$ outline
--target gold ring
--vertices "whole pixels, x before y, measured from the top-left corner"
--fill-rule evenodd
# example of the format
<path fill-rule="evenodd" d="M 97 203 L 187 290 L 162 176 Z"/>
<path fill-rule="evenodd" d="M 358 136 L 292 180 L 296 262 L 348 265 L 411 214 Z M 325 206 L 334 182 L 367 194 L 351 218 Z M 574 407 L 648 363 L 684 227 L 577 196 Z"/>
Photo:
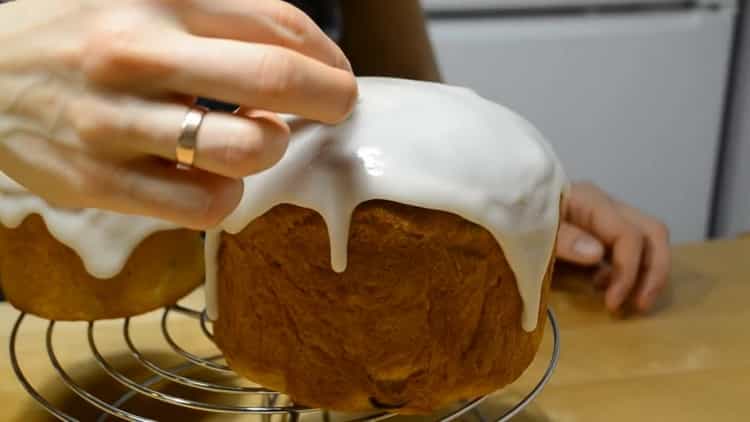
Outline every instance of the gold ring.
<path fill-rule="evenodd" d="M 176 157 L 179 165 L 185 167 L 192 167 L 195 161 L 197 142 L 197 136 L 206 112 L 205 110 L 195 107 L 191 107 L 187 112 L 182 123 L 181 132 L 177 142 L 176 151 Z"/>

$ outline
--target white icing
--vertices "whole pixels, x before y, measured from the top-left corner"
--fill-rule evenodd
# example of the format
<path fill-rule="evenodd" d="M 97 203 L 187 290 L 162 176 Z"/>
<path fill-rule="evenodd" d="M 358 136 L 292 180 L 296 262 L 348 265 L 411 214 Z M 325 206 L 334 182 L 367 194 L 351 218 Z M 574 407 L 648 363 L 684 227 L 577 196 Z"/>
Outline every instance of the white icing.
<path fill-rule="evenodd" d="M 244 179 L 244 195 L 236 210 L 223 222 L 221 228 L 208 232 L 206 241 L 207 303 L 209 316 L 214 319 L 218 316 L 216 298 L 217 256 L 221 230 L 237 234 L 253 220 L 279 204 L 292 204 L 315 210 L 323 217 L 329 231 L 332 269 L 343 272 L 347 263 L 347 244 L 351 213 L 358 205 L 368 200 L 379 199 L 454 213 L 487 229 L 501 246 L 516 277 L 523 304 L 523 328 L 529 332 L 536 328 L 543 281 L 553 249 L 558 226 L 560 197 L 567 184 L 561 165 L 543 136 L 520 116 L 465 89 L 431 83 L 381 78 L 359 78 L 360 100 L 352 117 L 342 124 L 330 126 L 288 117 L 294 133 L 287 153 L 275 167 Z"/>
<path fill-rule="evenodd" d="M 155 232 L 177 228 L 175 224 L 151 218 L 129 215 L 94 209 L 67 210 L 50 206 L 42 199 L 31 193 L 3 173 L 0 173 L 0 223 L 9 228 L 17 228 L 30 214 L 38 214 L 43 220 L 50 234 L 56 239 L 76 252 L 81 259 L 87 272 L 96 278 L 105 279 L 113 277 L 121 271 L 133 251 L 142 241 Z"/>
<path fill-rule="evenodd" d="M 481 98 L 469 90 L 437 84 L 384 78 L 359 78 L 360 100 L 353 116 L 341 125 L 329 126 L 292 117 L 287 118 L 293 129 L 293 137 L 286 155 L 275 167 L 245 179 L 244 197 L 235 211 L 216 229 L 207 234 L 205 251 L 207 276 L 206 297 L 209 317 L 217 318 L 216 291 L 217 257 L 221 230 L 237 234 L 253 220 L 277 205 L 287 203 L 312 209 L 321 214 L 328 228 L 331 247 L 331 265 L 336 272 L 346 271 L 347 245 L 351 214 L 358 205 L 369 200 L 380 199 L 454 213 L 484 227 L 491 232 L 502 248 L 516 277 L 524 307 L 523 328 L 530 332 L 536 327 L 543 279 L 553 250 L 558 223 L 560 197 L 567 184 L 563 170 L 549 145 L 530 124 L 510 110 Z M 87 271 L 96 278 L 110 278 L 119 273 L 137 245 L 155 232 L 177 228 L 175 224 L 155 219 L 92 209 L 68 210 L 52 207 L 0 172 L 0 223 L 14 229 L 30 214 L 40 214 L 52 236 L 75 251 L 81 258 Z"/>

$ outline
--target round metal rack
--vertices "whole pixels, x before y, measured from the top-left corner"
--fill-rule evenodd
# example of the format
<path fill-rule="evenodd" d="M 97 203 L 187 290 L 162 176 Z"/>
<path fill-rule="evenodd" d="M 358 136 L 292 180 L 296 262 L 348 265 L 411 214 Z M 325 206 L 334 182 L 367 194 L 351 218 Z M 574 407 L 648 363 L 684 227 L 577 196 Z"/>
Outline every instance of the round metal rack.
<path fill-rule="evenodd" d="M 177 366 L 164 367 L 149 359 L 133 342 L 131 318 L 123 319 L 122 334 L 130 356 L 154 375 L 139 381 L 130 378 L 113 366 L 96 343 L 96 322 L 88 322 L 86 333 L 89 348 L 94 360 L 106 374 L 127 388 L 127 392 L 116 400 L 108 402 L 88 391 L 71 377 L 59 360 L 53 341 L 57 321 L 49 321 L 46 332 L 46 349 L 51 364 L 62 383 L 78 396 L 102 412 L 98 421 L 105 421 L 114 418 L 127 421 L 149 422 L 153 420 L 122 409 L 130 400 L 140 395 L 172 405 L 206 412 L 228 414 L 261 415 L 263 422 L 270 422 L 273 416 L 282 416 L 285 422 L 297 422 L 301 416 L 318 415 L 321 422 L 330 422 L 330 415 L 328 411 L 297 406 L 279 393 L 261 387 L 236 385 L 229 383 L 210 382 L 185 375 L 192 370 L 201 369 L 229 380 L 238 378 L 230 368 L 223 364 L 221 355 L 202 357 L 192 353 L 178 344 L 170 330 L 170 315 L 179 314 L 195 319 L 201 331 L 209 340 L 213 339 L 206 313 L 178 305 L 164 308 L 161 320 L 161 331 L 165 341 L 179 358 L 185 361 Z M 37 391 L 22 370 L 17 351 L 17 338 L 27 314 L 22 313 L 15 322 L 10 336 L 9 351 L 12 367 L 20 383 L 35 401 L 58 420 L 73 422 L 78 420 L 54 405 Z M 508 421 L 531 403 L 549 381 L 559 359 L 560 349 L 560 337 L 558 325 L 553 312 L 548 309 L 547 314 L 553 336 L 552 354 L 546 370 L 531 391 L 502 415 L 492 419 L 497 422 Z M 172 395 L 156 389 L 155 385 L 164 382 L 174 383 L 188 388 L 220 395 L 239 395 L 256 400 L 260 404 L 251 406 L 213 403 Z M 435 422 L 448 422 L 472 412 L 481 422 L 488 420 L 480 412 L 478 407 L 487 396 L 458 404 L 453 410 L 435 417 Z M 380 412 L 367 415 L 349 418 L 347 422 L 375 422 L 394 417 L 397 413 Z"/>

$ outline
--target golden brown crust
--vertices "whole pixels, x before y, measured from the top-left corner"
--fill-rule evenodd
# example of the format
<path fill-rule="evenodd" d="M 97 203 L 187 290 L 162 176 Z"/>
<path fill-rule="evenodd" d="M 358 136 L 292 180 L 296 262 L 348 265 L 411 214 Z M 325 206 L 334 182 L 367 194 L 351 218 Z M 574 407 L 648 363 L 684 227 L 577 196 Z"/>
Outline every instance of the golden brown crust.
<path fill-rule="evenodd" d="M 41 218 L 31 214 L 17 229 L 0 228 L 0 282 L 6 298 L 18 309 L 49 319 L 64 320 L 92 320 L 123 317 L 144 313 L 175 302 L 201 284 L 204 273 L 202 241 L 198 232 L 179 230 L 159 232 L 147 238 L 136 248 L 121 272 L 111 279 L 103 280 L 95 278 L 87 273 L 80 258 L 75 252 L 52 237 Z"/>
<path fill-rule="evenodd" d="M 349 242 L 347 271 L 339 275 L 331 270 L 328 237 L 322 217 L 310 210 L 288 205 L 277 206 L 236 235 L 223 234 L 220 247 L 218 297 L 219 317 L 214 326 L 215 338 L 233 369 L 254 381 L 289 394 L 299 404 L 345 411 L 372 410 L 372 400 L 383 405 L 403 405 L 401 413 L 421 413 L 493 391 L 517 379 L 533 360 L 540 342 L 544 324 L 529 334 L 521 326 L 522 305 L 514 277 L 499 246 L 486 230 L 454 215 L 382 201 L 371 201 L 360 206 L 353 215 Z M 552 264 L 549 265 L 540 314 L 545 311 Z"/>

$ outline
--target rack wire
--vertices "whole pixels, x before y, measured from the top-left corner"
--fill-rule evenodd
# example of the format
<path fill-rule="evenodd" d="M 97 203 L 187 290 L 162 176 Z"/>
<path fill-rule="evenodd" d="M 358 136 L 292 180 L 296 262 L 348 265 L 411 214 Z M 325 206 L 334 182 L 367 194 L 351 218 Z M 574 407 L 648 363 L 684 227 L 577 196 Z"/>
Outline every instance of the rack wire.
<path fill-rule="evenodd" d="M 296 405 L 277 392 L 257 386 L 244 386 L 227 383 L 210 382 L 185 375 L 192 370 L 197 368 L 231 379 L 240 379 L 230 368 L 221 362 L 221 354 L 205 357 L 198 356 L 180 346 L 170 330 L 170 315 L 180 314 L 196 320 L 201 331 L 209 340 L 214 341 L 205 312 L 178 305 L 164 308 L 161 319 L 161 334 L 176 356 L 185 361 L 175 366 L 164 367 L 151 360 L 133 342 L 131 318 L 123 318 L 122 335 L 130 356 L 153 375 L 144 380 L 135 381 L 116 369 L 105 357 L 96 341 L 96 322 L 87 323 L 86 333 L 88 345 L 93 359 L 106 374 L 126 388 L 127 392 L 111 403 L 103 400 L 77 383 L 65 369 L 58 358 L 53 339 L 57 322 L 49 320 L 46 331 L 45 343 L 50 362 L 61 382 L 70 390 L 101 412 L 97 421 L 102 422 L 115 418 L 133 422 L 154 422 L 154 420 L 127 411 L 122 408 L 136 396 L 140 395 L 175 406 L 211 413 L 243 415 L 260 415 L 263 422 L 271 422 L 271 417 L 282 417 L 284 422 L 298 422 L 301 416 L 318 415 L 321 422 L 330 422 L 330 413 L 326 410 L 308 408 Z M 48 412 L 59 420 L 67 422 L 79 421 L 54 405 L 35 389 L 24 373 L 19 362 L 17 350 L 17 338 L 27 314 L 21 312 L 12 329 L 9 344 L 9 353 L 13 370 L 20 383 L 32 398 Z M 560 352 L 560 333 L 554 313 L 548 309 L 547 314 L 553 337 L 552 353 L 545 372 L 528 394 L 500 416 L 494 418 L 494 422 L 507 422 L 519 413 L 536 398 L 549 381 L 558 363 Z M 195 400 L 159 391 L 153 386 L 163 382 L 169 382 L 195 390 L 223 395 L 236 395 L 256 399 L 259 405 L 237 405 Z M 457 404 L 453 410 L 434 418 L 434 422 L 449 422 L 472 412 L 479 422 L 487 422 L 478 407 L 488 396 Z M 398 415 L 391 412 L 379 412 L 362 416 L 352 417 L 346 422 L 378 422 Z"/>

